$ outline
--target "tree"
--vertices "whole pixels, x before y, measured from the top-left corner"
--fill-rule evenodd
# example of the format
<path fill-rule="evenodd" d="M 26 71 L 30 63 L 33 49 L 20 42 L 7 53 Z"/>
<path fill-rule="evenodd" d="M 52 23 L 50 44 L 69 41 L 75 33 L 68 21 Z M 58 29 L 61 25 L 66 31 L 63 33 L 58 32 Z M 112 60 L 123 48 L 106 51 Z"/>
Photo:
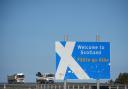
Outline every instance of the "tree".
<path fill-rule="evenodd" d="M 115 83 L 124 84 L 128 84 L 128 73 L 120 73 L 118 77 L 115 81 Z"/>

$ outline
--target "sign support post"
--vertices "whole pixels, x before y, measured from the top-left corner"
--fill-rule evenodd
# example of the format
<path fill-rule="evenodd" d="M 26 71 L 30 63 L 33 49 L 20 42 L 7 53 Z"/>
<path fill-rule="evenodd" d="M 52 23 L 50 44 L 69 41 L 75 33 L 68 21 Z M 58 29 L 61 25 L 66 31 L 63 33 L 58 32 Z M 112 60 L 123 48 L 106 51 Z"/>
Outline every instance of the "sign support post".
<path fill-rule="evenodd" d="M 64 89 L 66 89 L 67 83 L 67 79 L 64 79 Z M 68 36 L 67 34 L 64 38 L 64 41 L 68 41 Z"/>
<path fill-rule="evenodd" d="M 97 79 L 96 84 L 97 82 L 97 89 L 100 89 L 100 79 Z M 100 37 L 97 33 L 96 38 L 96 42 L 100 41 Z"/>
<path fill-rule="evenodd" d="M 66 84 L 67 82 L 65 78 L 64 83 L 64 89 L 66 89 L 67 84 L 66 86 Z"/>
<path fill-rule="evenodd" d="M 100 89 L 100 81 L 101 80 L 97 79 L 97 89 Z"/>

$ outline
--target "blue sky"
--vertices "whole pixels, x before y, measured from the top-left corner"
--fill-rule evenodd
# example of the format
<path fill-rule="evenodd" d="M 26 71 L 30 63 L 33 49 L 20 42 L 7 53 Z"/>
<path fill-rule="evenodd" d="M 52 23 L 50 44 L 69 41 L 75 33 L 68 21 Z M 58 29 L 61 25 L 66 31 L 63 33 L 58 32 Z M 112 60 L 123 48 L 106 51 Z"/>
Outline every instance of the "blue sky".
<path fill-rule="evenodd" d="M 35 82 L 35 75 L 37 71 L 46 72 L 55 72 L 55 50 L 54 45 L 56 41 L 64 40 L 64 35 L 68 35 L 70 41 L 95 41 L 95 35 L 98 33 L 101 37 L 101 41 L 111 41 L 111 78 L 114 79 L 117 77 L 120 72 L 128 72 L 128 52 L 127 54 L 128 46 L 128 39 L 127 41 L 128 35 L 128 0 L 0 0 L 0 82 L 7 82 L 6 78 L 7 74 L 11 74 L 19 72 L 23 72 L 26 76 L 26 82 Z"/>

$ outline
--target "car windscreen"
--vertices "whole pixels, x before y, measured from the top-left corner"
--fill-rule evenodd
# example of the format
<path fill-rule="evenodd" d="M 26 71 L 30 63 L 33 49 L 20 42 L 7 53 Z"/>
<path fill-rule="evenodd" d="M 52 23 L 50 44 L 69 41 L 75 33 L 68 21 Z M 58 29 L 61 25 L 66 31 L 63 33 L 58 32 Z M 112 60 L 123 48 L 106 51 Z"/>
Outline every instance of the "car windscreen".
<path fill-rule="evenodd" d="M 47 74 L 46 77 L 54 77 L 54 74 Z"/>
<path fill-rule="evenodd" d="M 24 75 L 17 75 L 18 78 L 24 78 Z"/>

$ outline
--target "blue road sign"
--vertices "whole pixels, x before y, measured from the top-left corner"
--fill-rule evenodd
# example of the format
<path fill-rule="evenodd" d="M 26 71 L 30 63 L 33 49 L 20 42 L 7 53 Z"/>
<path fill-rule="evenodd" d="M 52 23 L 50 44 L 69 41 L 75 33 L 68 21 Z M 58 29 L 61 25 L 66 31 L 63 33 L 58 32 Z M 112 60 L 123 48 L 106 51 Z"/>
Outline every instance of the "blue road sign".
<path fill-rule="evenodd" d="M 56 58 L 56 70 L 55 79 L 61 80 L 68 79 L 109 79 L 110 77 L 110 43 L 108 42 L 81 42 L 63 41 L 57 41 L 56 43 L 55 41 Z"/>

